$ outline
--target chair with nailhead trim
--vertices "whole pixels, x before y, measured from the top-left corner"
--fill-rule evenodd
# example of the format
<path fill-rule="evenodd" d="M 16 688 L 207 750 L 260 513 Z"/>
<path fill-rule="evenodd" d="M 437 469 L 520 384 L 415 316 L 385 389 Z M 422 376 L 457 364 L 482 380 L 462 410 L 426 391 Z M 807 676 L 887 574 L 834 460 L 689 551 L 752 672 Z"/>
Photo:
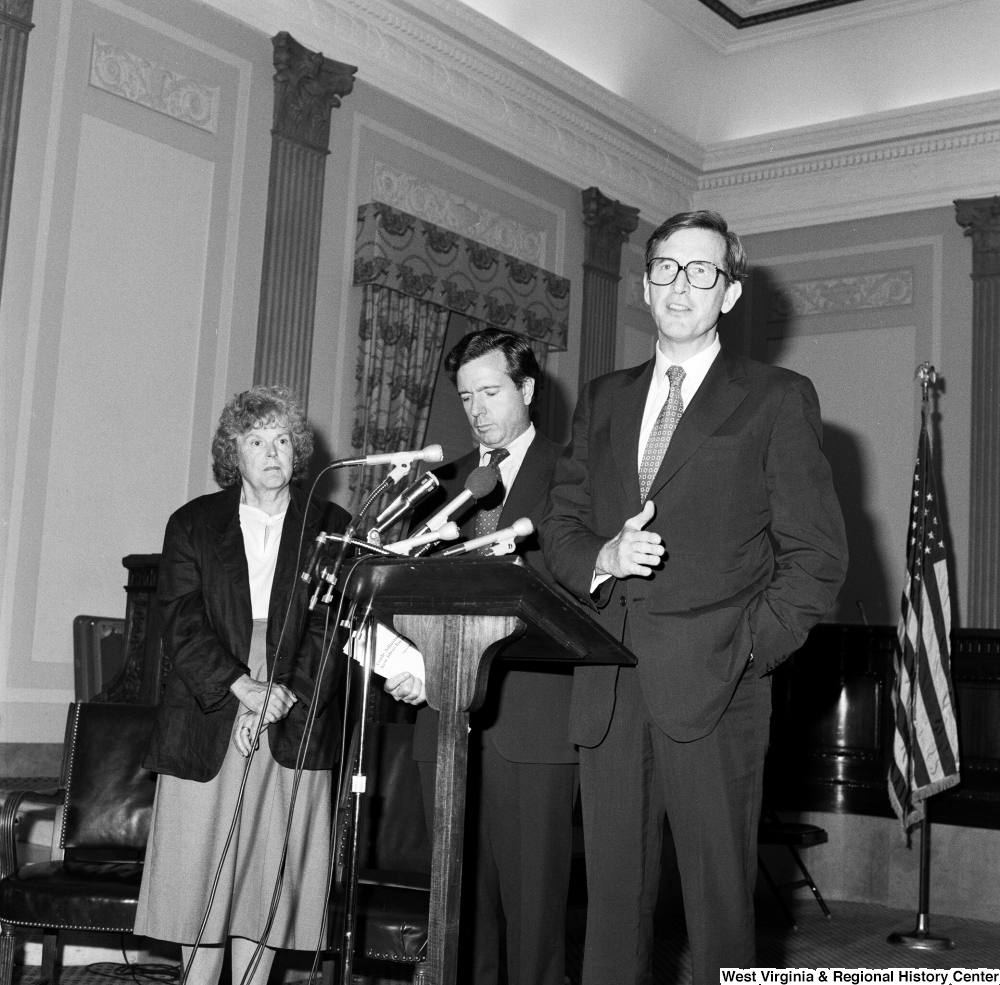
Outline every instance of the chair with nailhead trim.
<path fill-rule="evenodd" d="M 359 839 L 360 858 L 355 930 L 355 954 L 373 960 L 413 965 L 415 985 L 423 981 L 423 967 L 426 960 L 431 864 L 431 847 L 425 823 L 419 773 L 412 756 L 413 725 L 400 723 L 380 723 L 371 728 L 367 789 L 369 793 L 364 802 Z M 333 946 L 339 948 L 337 928 L 342 927 L 344 904 L 343 886 L 339 879 L 331 898 L 330 915 Z M 338 825 L 338 868 L 342 870 L 348 828 L 342 823 Z M 344 821 L 349 811 L 350 797 L 349 784 L 345 784 L 338 816 Z"/>
<path fill-rule="evenodd" d="M 74 930 L 128 934 L 133 929 L 155 789 L 155 776 L 140 765 L 155 719 L 155 706 L 138 704 L 76 703 L 69 707 L 62 782 L 63 791 L 62 818 L 59 843 L 64 855 L 62 859 L 17 866 L 15 835 L 19 805 L 32 791 L 14 791 L 5 798 L 0 815 L 0 985 L 11 985 L 16 934 L 43 931 L 42 978 L 55 985 L 59 931 Z"/>

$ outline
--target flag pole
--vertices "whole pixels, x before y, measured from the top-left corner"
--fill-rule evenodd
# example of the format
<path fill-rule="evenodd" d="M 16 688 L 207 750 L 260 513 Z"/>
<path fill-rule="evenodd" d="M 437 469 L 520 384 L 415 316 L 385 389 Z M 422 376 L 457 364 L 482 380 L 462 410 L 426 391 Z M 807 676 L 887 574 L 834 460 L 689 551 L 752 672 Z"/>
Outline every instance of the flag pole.
<path fill-rule="evenodd" d="M 893 932 L 887 938 L 887 943 L 921 950 L 950 950 L 956 947 L 954 940 L 946 936 L 931 934 L 929 906 L 931 825 L 930 820 L 930 798 L 923 801 L 923 812 L 920 827 L 921 850 L 920 854 L 918 915 L 915 928 L 909 932 Z M 930 388 L 937 383 L 937 371 L 928 361 L 917 367 L 916 375 L 922 385 L 922 428 L 926 429 L 928 421 Z M 916 598 L 918 626 L 922 621 L 922 592 Z M 917 646 L 915 656 L 914 680 L 919 681 L 919 648 Z M 915 714 L 910 714 L 911 750 L 915 740 L 913 733 Z M 919 541 L 923 541 L 923 521 L 921 513 Z M 911 690 L 911 703 L 918 689 L 914 686 Z M 913 768 L 911 755 L 910 771 L 912 777 Z"/>
<path fill-rule="evenodd" d="M 930 834 L 929 801 L 924 803 L 924 814 L 920 826 L 921 849 L 919 883 L 919 909 L 915 928 L 909 932 L 894 932 L 887 936 L 888 943 L 920 950 L 950 950 L 956 947 L 954 940 L 946 936 L 932 934 L 930 930 L 929 901 L 930 866 Z"/>

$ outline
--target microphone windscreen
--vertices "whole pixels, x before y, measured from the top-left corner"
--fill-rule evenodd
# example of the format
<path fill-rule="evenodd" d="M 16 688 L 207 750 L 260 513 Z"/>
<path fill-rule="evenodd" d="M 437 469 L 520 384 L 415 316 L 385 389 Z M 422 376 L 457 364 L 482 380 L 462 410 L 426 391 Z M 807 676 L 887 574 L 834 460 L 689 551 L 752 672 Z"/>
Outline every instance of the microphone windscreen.
<path fill-rule="evenodd" d="M 479 466 L 470 473 L 463 487 L 470 492 L 474 498 L 478 500 L 489 494 L 497 484 L 498 478 L 495 469 L 488 466 Z"/>
<path fill-rule="evenodd" d="M 534 531 L 534 525 L 530 518 L 522 517 L 514 521 L 511 528 L 515 536 L 522 537 L 527 537 Z"/>

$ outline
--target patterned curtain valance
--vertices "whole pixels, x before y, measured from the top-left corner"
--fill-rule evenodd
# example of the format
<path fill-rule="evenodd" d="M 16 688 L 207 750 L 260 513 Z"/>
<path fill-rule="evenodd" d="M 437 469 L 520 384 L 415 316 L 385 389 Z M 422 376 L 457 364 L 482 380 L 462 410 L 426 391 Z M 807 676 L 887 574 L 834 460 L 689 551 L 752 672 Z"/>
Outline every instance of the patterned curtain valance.
<path fill-rule="evenodd" d="M 376 201 L 359 207 L 354 274 L 355 285 L 378 284 L 411 296 L 545 343 L 550 350 L 566 350 L 570 281 L 519 259 Z"/>

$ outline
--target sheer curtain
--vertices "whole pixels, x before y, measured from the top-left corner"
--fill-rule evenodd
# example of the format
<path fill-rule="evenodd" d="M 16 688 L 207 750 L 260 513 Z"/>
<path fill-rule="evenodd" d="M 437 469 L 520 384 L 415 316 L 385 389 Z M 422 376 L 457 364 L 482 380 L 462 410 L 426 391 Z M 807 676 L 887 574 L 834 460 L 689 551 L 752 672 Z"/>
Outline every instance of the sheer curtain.
<path fill-rule="evenodd" d="M 424 441 L 434 385 L 440 363 L 450 313 L 446 308 L 376 285 L 365 285 L 360 327 L 360 343 L 356 375 L 355 411 L 351 442 L 354 456 L 422 447 Z M 387 474 L 389 467 L 381 466 L 353 471 L 350 478 L 351 510 L 356 511 Z M 371 513 L 382 508 L 374 503 Z"/>

